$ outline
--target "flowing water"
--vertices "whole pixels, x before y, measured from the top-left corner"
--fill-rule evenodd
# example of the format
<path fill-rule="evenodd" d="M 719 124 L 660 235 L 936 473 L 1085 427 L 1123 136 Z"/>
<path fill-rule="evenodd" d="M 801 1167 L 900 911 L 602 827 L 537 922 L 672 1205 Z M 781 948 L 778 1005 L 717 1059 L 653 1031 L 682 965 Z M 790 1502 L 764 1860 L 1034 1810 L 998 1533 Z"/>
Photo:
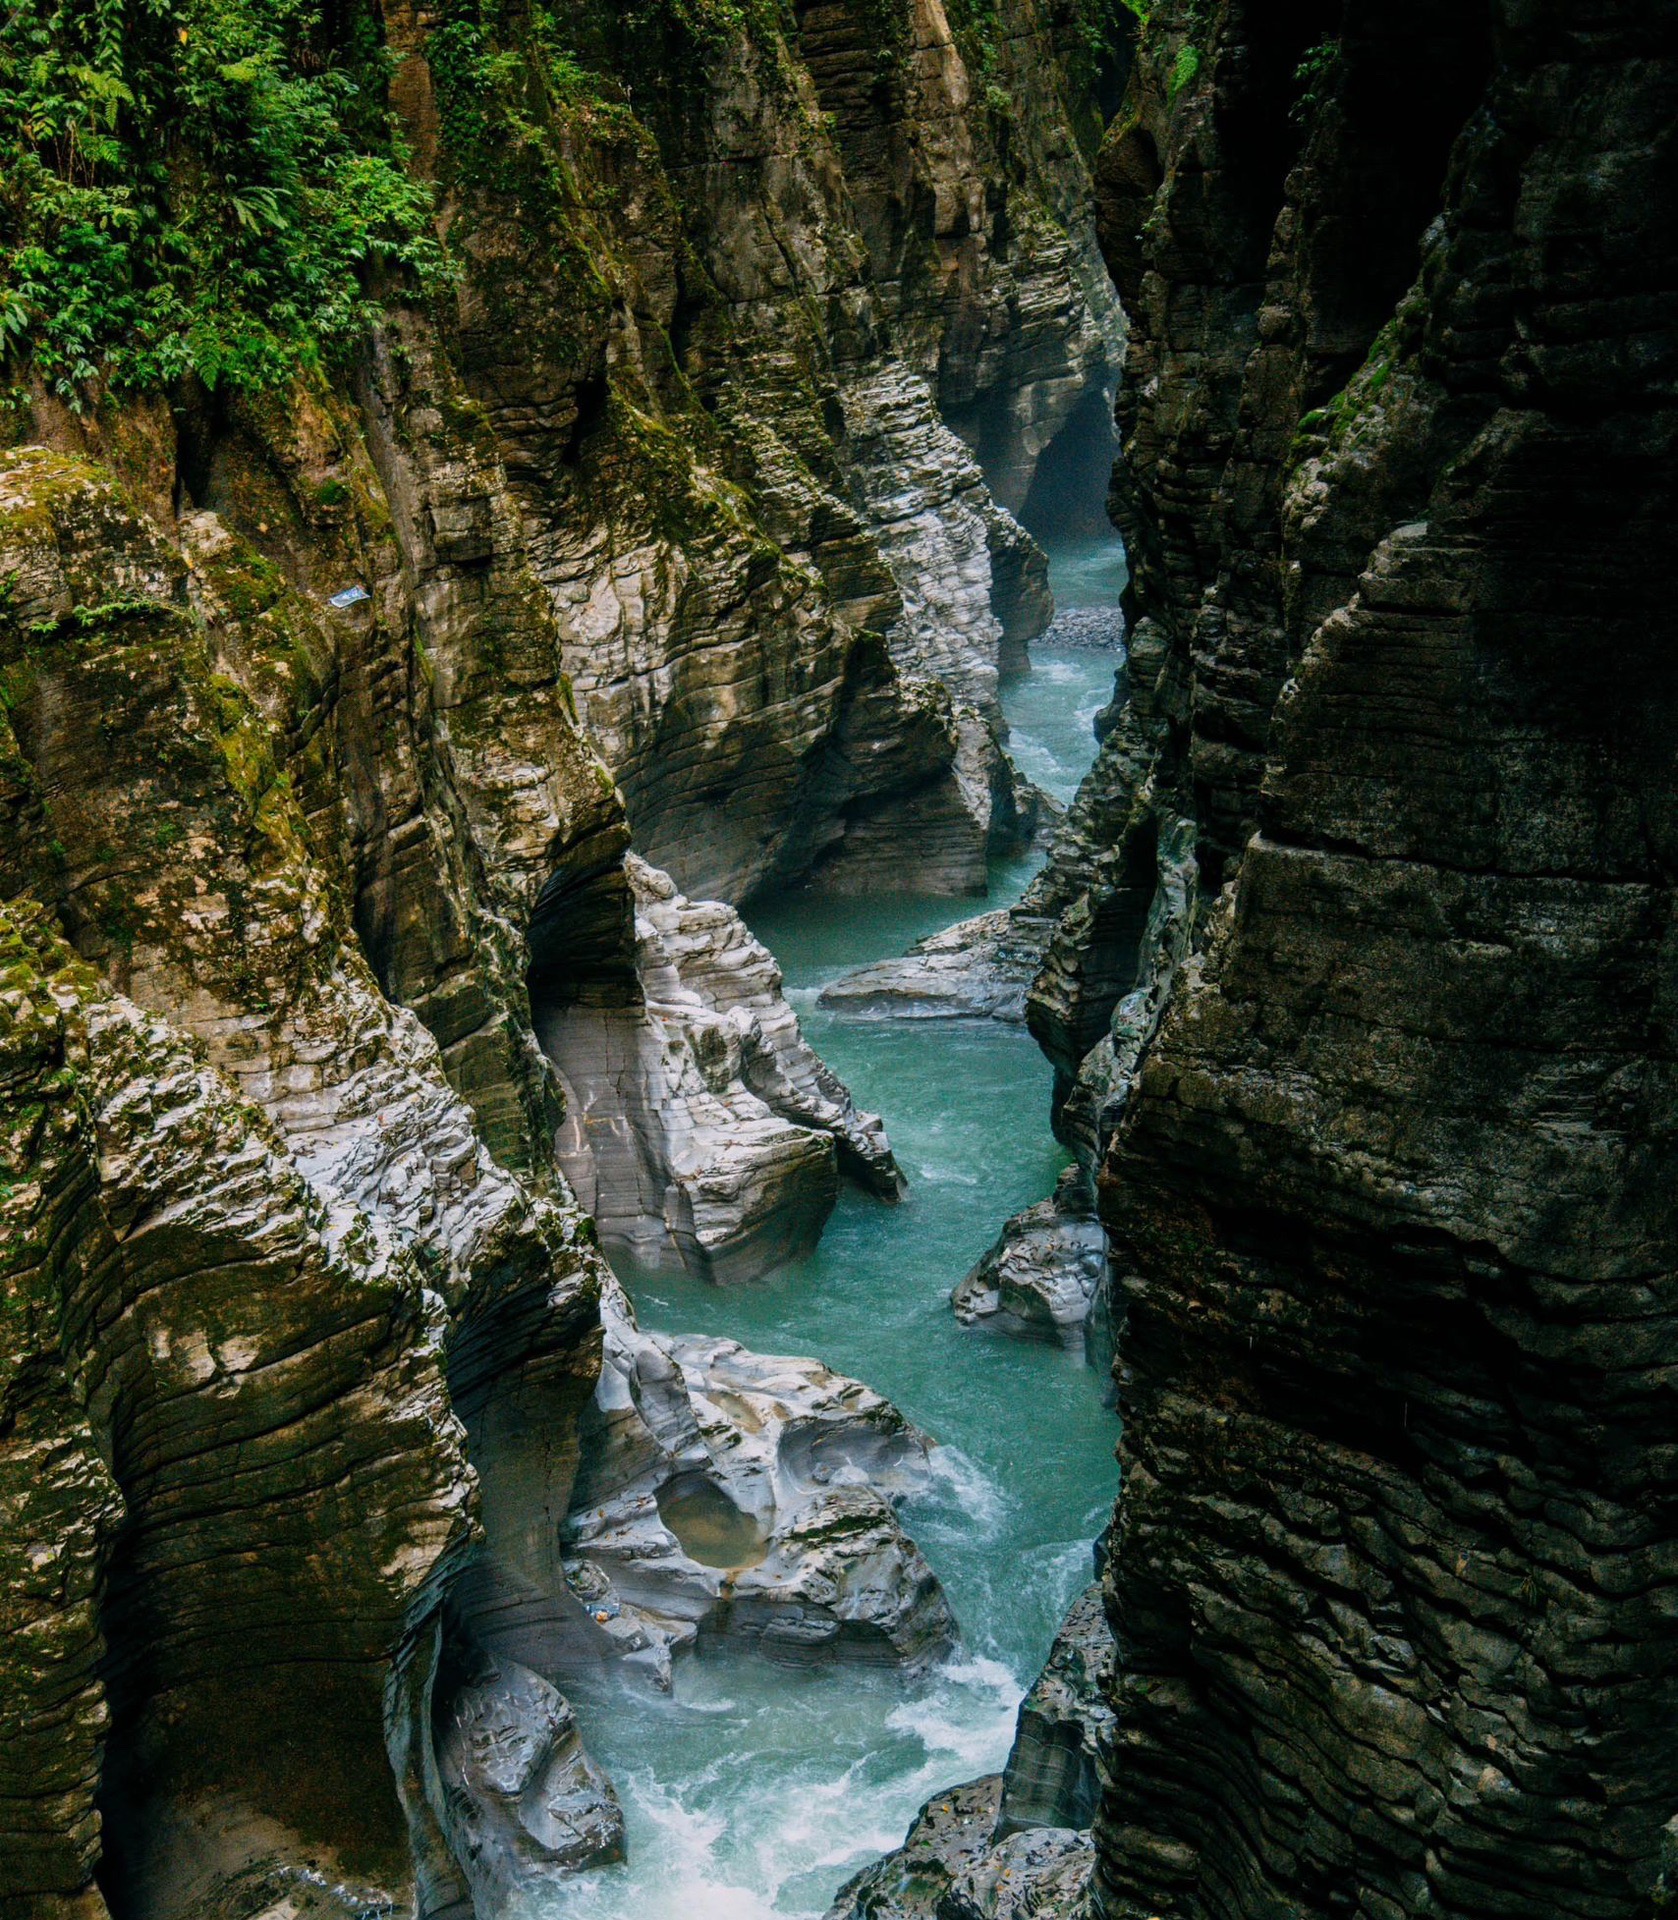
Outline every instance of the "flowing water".
<path fill-rule="evenodd" d="M 942 1579 L 965 1633 L 961 1652 L 918 1684 L 869 1670 L 797 1671 L 726 1652 L 678 1663 L 674 1697 L 658 1697 L 609 1677 L 571 1688 L 588 1747 L 618 1784 L 628 1820 L 629 1864 L 575 1882 L 542 1920 L 811 1920 L 858 1865 L 899 1843 L 917 1807 L 935 1790 L 1001 1767 L 1012 1736 L 1016 1704 L 1042 1664 L 1062 1612 L 1091 1576 L 1091 1546 L 1114 1497 L 1116 1425 L 1093 1369 L 1059 1349 L 961 1329 L 947 1295 L 1013 1211 L 1047 1195 L 1066 1159 L 1048 1129 L 1049 1067 L 1025 1031 L 993 1023 L 840 1019 L 815 1004 L 822 984 L 977 909 L 1016 898 L 1035 862 L 998 866 L 989 900 L 784 901 L 748 916 L 779 959 L 808 1036 L 865 1106 L 883 1112 L 911 1191 L 898 1209 L 847 1190 L 815 1254 L 755 1285 L 724 1290 L 666 1275 L 629 1277 L 642 1323 L 657 1330 L 724 1333 L 761 1352 L 810 1353 L 881 1390 L 944 1445 L 936 1491 L 904 1508 L 906 1525 Z M 1006 692 L 1015 755 L 1030 776 L 1064 802 L 1094 755 L 1090 720 L 1112 694 L 1114 654 L 1038 648 L 1034 673 Z M 1057 592 L 1097 578 L 1114 594 L 1114 542 L 1077 550 Z"/>
<path fill-rule="evenodd" d="M 1067 538 L 1049 547 L 1050 579 L 1058 612 L 1074 609 L 1115 607 L 1128 580 L 1128 564 L 1123 544 L 1109 533 Z"/>

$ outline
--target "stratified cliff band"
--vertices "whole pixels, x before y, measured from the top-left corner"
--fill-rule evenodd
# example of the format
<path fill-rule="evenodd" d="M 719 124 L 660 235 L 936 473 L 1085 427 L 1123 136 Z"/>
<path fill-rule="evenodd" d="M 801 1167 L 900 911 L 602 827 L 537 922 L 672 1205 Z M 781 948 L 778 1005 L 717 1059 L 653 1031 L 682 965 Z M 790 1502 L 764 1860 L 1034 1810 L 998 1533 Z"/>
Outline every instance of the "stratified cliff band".
<path fill-rule="evenodd" d="M 1041 801 L 1003 757 L 998 684 L 1049 616 L 1044 556 L 1020 525 L 1038 463 L 1112 391 L 1121 321 L 1095 242 L 1079 22 L 1019 0 L 953 32 L 941 6 L 772 8 L 237 9 L 186 0 L 176 9 L 9 15 L 0 33 L 10 175 L 0 197 L 0 340 L 10 357 L 0 469 L 0 1311 L 0 1909 L 9 1915 L 481 1914 L 624 1849 L 623 1816 L 557 1687 L 571 1661 L 689 1646 L 698 1632 L 914 1668 L 955 1632 L 939 1583 L 862 1469 L 908 1478 L 929 1444 L 877 1396 L 814 1365 L 641 1335 L 598 1250 L 738 1280 L 812 1244 L 845 1176 L 892 1202 L 904 1185 L 884 1132 L 803 1042 L 774 963 L 733 909 L 772 883 L 982 892 L 989 853 L 1030 839 Z M 699 1561 L 648 1570 L 614 1537 L 565 1531 L 583 1434 L 592 1492 L 663 1550 L 726 1510 L 767 1545 L 738 1591 Z M 755 1421 L 753 1473 L 702 1472 L 713 1375 Z M 656 1397 L 684 1365 L 694 1385 L 667 1426 L 620 1432 L 618 1390 Z"/>
<path fill-rule="evenodd" d="M 1114 507 L 1132 556 L 1130 696 L 1081 811 L 1123 821 L 1083 921 L 1063 920 L 1030 1010 L 1101 1140 L 1100 1205 L 1112 1244 L 1124 1472 L 1105 1590 L 1118 1645 L 1114 1735 L 1097 1829 L 1096 1910 L 1110 1919 L 1648 1914 L 1678 1883 L 1660 1876 L 1678 1799 L 1678 1657 L 1669 1608 L 1678 1520 L 1671 1437 L 1677 1328 L 1674 886 L 1678 863 L 1674 514 L 1678 281 L 1674 188 L 1678 21 L 1667 5 L 1354 5 L 1342 9 L 1156 4 L 1099 170 L 1105 241 L 1131 324 Z M 1168 999 L 1117 895 L 1190 821 L 1197 878 L 1191 946 Z"/>

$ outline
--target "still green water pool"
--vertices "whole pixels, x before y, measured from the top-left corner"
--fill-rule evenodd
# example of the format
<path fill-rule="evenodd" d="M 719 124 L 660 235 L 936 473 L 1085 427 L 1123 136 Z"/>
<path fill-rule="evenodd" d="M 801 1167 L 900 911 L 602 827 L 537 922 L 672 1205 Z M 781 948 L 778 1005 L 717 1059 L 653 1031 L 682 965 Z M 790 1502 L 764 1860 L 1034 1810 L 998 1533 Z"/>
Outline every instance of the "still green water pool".
<path fill-rule="evenodd" d="M 1030 861 L 997 868 L 989 900 L 784 901 L 747 917 L 779 959 L 809 1039 L 847 1081 L 860 1104 L 883 1112 L 911 1191 L 898 1209 L 847 1191 L 814 1255 L 756 1285 L 723 1290 L 662 1275 L 633 1281 L 639 1317 L 652 1329 L 725 1333 L 760 1351 L 809 1353 L 881 1390 L 943 1444 L 937 1490 L 904 1510 L 909 1529 L 943 1580 L 965 1634 L 960 1653 L 913 1687 L 881 1672 L 790 1672 L 750 1656 L 717 1654 L 679 1665 L 673 1698 L 604 1678 L 571 1689 L 587 1745 L 616 1781 L 628 1819 L 630 1862 L 577 1882 L 543 1920 L 811 1920 L 858 1865 L 899 1843 L 916 1808 L 934 1791 L 1002 1765 L 1021 1693 L 1038 1671 L 1064 1609 L 1091 1574 L 1091 1546 L 1114 1497 L 1116 1425 L 1095 1371 L 1058 1349 L 962 1330 L 947 1296 L 1012 1212 L 1048 1194 L 1065 1159 L 1048 1129 L 1049 1067 L 1026 1032 L 992 1023 L 838 1019 L 815 1004 L 822 984 L 984 906 L 1006 904 L 1030 878 Z M 1112 693 L 1112 655 L 1047 651 L 1006 697 L 1016 757 L 1033 779 L 1066 800 L 1094 754 L 1089 721 Z"/>

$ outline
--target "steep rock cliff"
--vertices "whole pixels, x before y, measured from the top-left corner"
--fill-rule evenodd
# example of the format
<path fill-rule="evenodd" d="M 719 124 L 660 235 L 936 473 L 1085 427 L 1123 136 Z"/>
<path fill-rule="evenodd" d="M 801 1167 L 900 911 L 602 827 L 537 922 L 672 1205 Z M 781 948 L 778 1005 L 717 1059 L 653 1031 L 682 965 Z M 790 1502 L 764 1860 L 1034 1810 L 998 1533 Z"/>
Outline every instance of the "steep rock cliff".
<path fill-rule="evenodd" d="M 694 890 L 736 896 L 783 878 L 979 886 L 990 839 L 1029 831 L 1032 801 L 999 755 L 996 680 L 1046 613 L 1041 559 L 938 410 L 931 365 L 899 349 L 896 307 L 871 288 L 834 139 L 787 31 L 743 20 L 730 48 L 594 46 L 586 75 L 535 14 L 489 24 L 388 12 L 392 91 L 416 174 L 434 182 L 453 277 L 424 305 L 371 255 L 360 278 L 386 302 L 362 349 L 276 384 L 78 392 L 29 375 L 7 395 L 0 491 L 0 897 L 4 897 L 7 1370 L 0 1391 L 5 1758 L 0 1764 L 0 1902 L 21 1913 L 209 1915 L 414 1909 L 452 1917 L 622 1848 L 621 1818 L 555 1688 L 584 1621 L 559 1551 L 601 1340 L 596 1234 L 563 1178 L 570 1138 L 603 1090 L 556 1074 L 536 1031 L 590 995 L 661 1029 L 676 1068 L 653 1107 L 677 1136 L 702 1136 L 709 1104 L 757 1117 L 808 1174 L 783 1191 L 704 1188 L 706 1260 L 770 1258 L 818 1225 L 838 1163 L 888 1197 L 898 1184 L 884 1137 L 801 1043 L 772 966 L 729 911 L 626 859 L 631 829 Z M 1062 386 L 1111 338 L 1065 257 L 1034 298 Z M 849 1488 L 821 1509 L 844 1553 L 926 1572 L 885 1509 Z M 662 1191 L 633 1225 L 684 1242 Z M 1014 297 L 986 278 L 963 292 L 969 318 Z M 613 1092 L 648 1112 L 652 1079 Z"/>
<path fill-rule="evenodd" d="M 1669 1727 L 1678 1680 L 1662 1597 L 1675 1541 L 1668 1402 L 1674 1331 L 1672 543 L 1678 269 L 1672 246 L 1673 15 L 1668 7 L 1391 7 L 1372 0 L 1314 18 L 1228 6 L 1156 5 L 1100 170 L 1107 244 L 1132 323 L 1116 510 L 1132 554 L 1130 705 L 1106 743 L 1109 860 L 1139 879 L 1175 833 L 1193 862 L 1164 994 L 1137 915 L 1060 924 L 1031 1014 L 1070 1075 L 1088 1059 L 1089 1034 L 1122 1053 L 1127 998 L 1150 996 L 1126 1072 L 1097 1071 L 1088 1098 L 1105 1106 L 1101 1207 L 1113 1244 L 1124 1477 L 1105 1589 L 1118 1643 L 1115 1740 L 1097 1832 L 1097 1910 L 1108 1916 L 1648 1914 L 1678 1793 Z"/>
<path fill-rule="evenodd" d="M 585 1222 L 547 1174 L 524 1184 L 490 1157 L 430 1032 L 381 993 L 350 923 L 341 818 L 310 822 L 311 758 L 297 731 L 375 745 L 317 703 L 332 639 L 278 574 L 196 517 L 185 530 L 206 560 L 193 568 L 97 466 L 38 448 L 11 455 L 0 492 L 0 544 L 5 545 L 9 881 L 30 886 L 108 983 L 46 942 L 40 971 L 88 1033 L 59 1040 L 67 1096 L 85 1068 L 96 1157 L 74 1191 L 69 1246 L 103 1222 L 113 1253 L 47 1272 L 38 1337 L 64 1374 L 125 1508 L 98 1573 L 110 1730 L 98 1768 L 105 1884 L 135 1911 L 223 1911 L 266 1888 L 309 1892 L 311 1852 L 325 1846 L 351 1883 L 445 1907 L 460 1893 L 439 1829 L 429 1730 L 444 1574 L 516 1585 L 563 1606 L 563 1582 L 524 1552 L 527 1499 L 563 1506 L 574 1461 L 574 1423 L 598 1364 L 598 1263 Z M 491 1111 L 517 1112 L 520 1082 L 506 1069 Z M 83 1878 L 18 1889 L 85 1893 Z M 482 1479 L 480 1545 L 465 1552 Z M 481 1472 L 465 1464 L 465 1422 Z"/>
<path fill-rule="evenodd" d="M 1031 829 L 999 747 L 996 684 L 1049 614 L 1042 559 L 940 413 L 939 340 L 949 336 L 951 365 L 975 326 L 1012 337 L 1027 284 L 1051 370 L 998 360 L 961 378 L 1054 421 L 1110 375 L 1117 313 L 1092 243 L 1083 165 L 1069 132 L 1064 65 L 1049 51 L 1020 93 L 1033 134 L 1015 154 L 972 130 L 985 116 L 940 8 L 888 31 L 918 37 L 941 80 L 935 98 L 895 94 L 894 127 L 920 154 L 890 203 L 904 244 L 942 255 L 925 285 L 881 287 L 858 221 L 843 115 L 824 108 L 819 32 L 793 36 L 759 13 L 708 37 L 583 12 L 571 26 L 587 82 L 556 81 L 553 48 L 517 19 L 504 22 L 502 53 L 478 29 L 398 15 L 390 32 L 404 59 L 398 97 L 443 193 L 451 243 L 471 264 L 460 296 L 461 366 L 493 429 L 529 528 L 531 556 L 552 598 L 582 716 L 624 792 L 641 851 L 691 895 L 730 899 L 815 874 L 828 886 L 982 891 L 987 844 Z M 996 236 L 1040 206 L 1042 233 L 1009 266 Z M 970 206 L 988 207 L 980 233 L 957 246 L 946 230 Z M 517 84 L 482 90 L 491 53 Z M 1018 34 L 1045 37 L 1023 9 Z"/>

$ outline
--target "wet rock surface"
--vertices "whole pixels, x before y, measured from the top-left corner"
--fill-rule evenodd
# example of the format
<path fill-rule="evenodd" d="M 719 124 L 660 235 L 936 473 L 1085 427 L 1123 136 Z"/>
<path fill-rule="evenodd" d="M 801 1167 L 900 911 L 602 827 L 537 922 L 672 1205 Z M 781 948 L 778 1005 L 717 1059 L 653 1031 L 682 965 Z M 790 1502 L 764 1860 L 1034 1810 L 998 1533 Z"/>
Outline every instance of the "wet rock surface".
<path fill-rule="evenodd" d="M 666 877 L 631 855 L 627 869 L 634 900 L 634 975 L 605 989 L 538 1005 L 536 1032 L 565 1092 L 566 1118 L 555 1139 L 559 1162 L 608 1249 L 646 1268 L 681 1264 L 700 1277 L 723 1282 L 753 1278 L 813 1246 L 835 1201 L 840 1168 L 886 1202 L 899 1199 L 904 1186 L 879 1117 L 858 1112 L 844 1086 L 804 1043 L 772 957 L 723 903 L 688 901 Z"/>
<path fill-rule="evenodd" d="M 935 1910 L 938 1920 L 1073 1920 L 1084 1908 L 1094 1860 L 1093 1844 L 1088 1831 L 1069 1828 L 1040 1828 L 1008 1835 L 981 1860 L 963 1867 Z"/>
<path fill-rule="evenodd" d="M 1089 1830 L 1099 1801 L 1103 1755 L 1111 1743 L 1115 1720 L 1108 1700 L 1116 1653 L 1112 1630 L 1105 1615 L 1100 1584 L 1095 1582 L 1073 1603 L 1057 1634 L 1043 1671 L 1020 1705 L 1017 1731 L 1004 1774 L 1004 1787 L 998 1818 L 999 1830 L 1044 1828 Z"/>
<path fill-rule="evenodd" d="M 938 1793 L 920 1809 L 901 1847 L 856 1874 L 842 1887 L 826 1920 L 1026 1920 L 1029 1915 L 1069 1920 L 1084 1913 L 1096 1855 L 1088 1824 L 1099 1800 L 1103 1757 L 1110 1745 L 1115 1720 L 1106 1697 L 1113 1677 L 1114 1645 L 1097 1584 L 1082 1593 L 1063 1621 L 1042 1674 L 1021 1703 L 1016 1734 L 1004 1771 Z"/>
<path fill-rule="evenodd" d="M 1064 1175 L 1052 1197 L 1010 1218 L 997 1242 L 957 1286 L 950 1297 L 957 1316 L 964 1324 L 1054 1341 L 1081 1350 L 1092 1315 L 1104 1308 L 1108 1269 L 1106 1233 L 1095 1211 L 1094 1196 L 1081 1169 L 1074 1166 Z"/>
<path fill-rule="evenodd" d="M 556 1679 L 590 1623 L 544 1516 L 566 1512 L 600 1355 L 602 1260 L 569 1171 L 633 1246 L 680 1241 L 713 1273 L 749 1272 L 810 1241 L 845 1170 L 889 1200 L 900 1185 L 885 1138 L 801 1042 L 767 957 L 710 897 L 816 876 L 836 888 L 982 889 L 987 854 L 1035 832 L 1033 801 L 999 753 L 995 686 L 1049 616 L 1042 555 L 1017 521 L 1026 468 L 992 486 L 940 404 L 1011 408 L 1036 462 L 1113 360 L 1117 313 L 1096 261 L 1061 28 L 1010 8 L 1007 59 L 1034 79 L 1008 165 L 940 10 L 890 23 L 919 49 L 916 90 L 891 104 L 891 139 L 916 159 L 858 223 L 842 148 L 792 22 L 745 24 L 711 55 L 614 78 L 616 20 L 587 19 L 597 88 L 550 88 L 552 49 L 519 14 L 462 95 L 425 14 L 385 10 L 394 109 L 459 271 L 446 297 L 405 308 L 397 274 L 365 350 L 277 388 L 64 397 L 20 372 L 0 467 L 0 898 L 5 904 L 5 1366 L 0 1368 L 1 1902 L 62 1920 L 248 1920 L 253 1913 L 465 1915 L 614 1846 L 609 1793 L 577 1752 Z M 738 1634 L 912 1665 L 950 1637 L 947 1608 L 884 1498 L 819 1462 L 732 1605 Z M 566 1087 L 536 1033 L 580 1005 L 658 1028 L 599 1048 L 613 1096 Z M 904 259 L 942 258 L 926 284 L 875 284 L 868 251 L 890 227 Z M 605 1177 L 610 1147 L 660 1110 L 671 1125 Z M 479 1766 L 484 1743 L 529 1760 L 518 1779 Z M 666 1492 L 696 1542 L 719 1517 Z M 1029 313 L 1030 354 L 1012 352 L 1013 309 Z"/>
<path fill-rule="evenodd" d="M 434 1711 L 440 1730 L 436 1745 L 447 1833 L 479 1911 L 493 1911 L 553 1889 L 553 1883 L 581 1869 L 624 1859 L 624 1819 L 611 1785 L 584 1753 L 570 1706 L 550 1684 L 510 1660 L 489 1661 L 472 1675 L 440 1689 Z"/>
<path fill-rule="evenodd" d="M 1014 1023 L 1024 1022 L 1027 991 L 1040 965 L 1053 923 L 1005 909 L 975 917 L 917 942 L 903 958 L 879 962 L 856 970 L 824 988 L 819 997 L 823 1007 L 849 1014 L 903 1018 L 992 1018 Z"/>
<path fill-rule="evenodd" d="M 639 1329 L 622 1291 L 609 1284 L 605 1299 L 606 1351 L 596 1397 L 583 1428 L 584 1464 L 564 1531 L 567 1577 L 596 1633 L 597 1646 L 668 1686 L 671 1656 L 710 1636 L 727 1636 L 792 1665 L 834 1659 L 918 1670 L 952 1646 L 957 1627 L 936 1579 L 896 1518 L 893 1502 L 928 1485 L 933 1470 L 931 1444 L 880 1396 L 810 1360 L 756 1355 L 727 1339 L 652 1334 Z"/>
<path fill-rule="evenodd" d="M 925 1804 L 912 1824 L 903 1846 L 847 1881 L 829 1911 L 827 1920 L 932 1920 L 964 1871 L 983 1862 L 989 1852 L 1002 1790 L 1001 1775 L 992 1775 L 948 1789 Z"/>
<path fill-rule="evenodd" d="M 995 1837 L 995 1824 L 1001 1776 L 991 1776 L 950 1789 L 928 1802 L 917 1817 L 902 1847 L 845 1883 L 826 1920 L 1074 1920 L 1085 1911 L 1094 1860 L 1093 1842 L 1087 1829 L 1036 1827 Z"/>

